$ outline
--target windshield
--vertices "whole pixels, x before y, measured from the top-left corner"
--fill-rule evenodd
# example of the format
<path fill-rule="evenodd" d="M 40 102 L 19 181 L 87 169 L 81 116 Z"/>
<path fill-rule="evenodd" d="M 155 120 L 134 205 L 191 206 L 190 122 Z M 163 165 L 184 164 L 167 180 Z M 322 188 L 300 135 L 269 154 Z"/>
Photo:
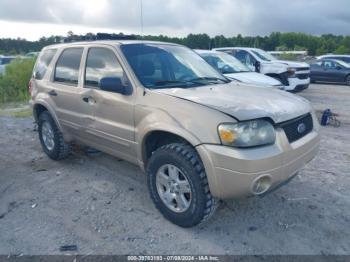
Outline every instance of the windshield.
<path fill-rule="evenodd" d="M 344 67 L 349 68 L 350 68 L 350 64 L 347 63 L 341 60 L 336 60 L 337 63 Z"/>
<path fill-rule="evenodd" d="M 259 49 L 250 50 L 253 52 L 253 53 L 261 59 L 265 61 L 269 61 L 278 60 L 275 57 L 263 50 Z"/>
<path fill-rule="evenodd" d="M 220 53 L 204 53 L 200 54 L 208 63 L 221 73 L 226 74 L 245 72 L 251 72 L 251 71 L 248 67 L 232 56 L 228 54 L 222 52 Z"/>
<path fill-rule="evenodd" d="M 230 81 L 205 62 L 202 58 L 193 51 L 185 47 L 173 45 L 161 44 L 127 44 L 125 45 L 121 45 L 121 49 L 128 62 L 132 68 L 140 82 L 147 88 L 154 88 L 191 87 L 212 84 L 226 83 Z"/>

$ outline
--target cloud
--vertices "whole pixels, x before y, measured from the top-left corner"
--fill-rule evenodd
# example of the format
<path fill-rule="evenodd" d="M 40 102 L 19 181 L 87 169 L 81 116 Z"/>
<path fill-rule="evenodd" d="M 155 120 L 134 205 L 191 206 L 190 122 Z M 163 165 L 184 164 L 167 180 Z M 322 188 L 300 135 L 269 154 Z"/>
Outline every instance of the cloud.
<path fill-rule="evenodd" d="M 323 0 L 295 0 L 291 1 L 279 0 L 190 0 L 143 0 L 144 33 L 148 34 L 185 35 L 189 33 L 206 33 L 212 36 L 222 34 L 230 36 L 240 33 L 244 35 L 265 35 L 275 31 L 287 32 L 292 31 L 319 34 L 329 33 L 350 35 L 350 5 L 349 0 L 335 0 L 331 2 Z M 29 25 L 35 23 L 41 23 L 72 26 L 83 26 L 93 28 L 104 28 L 135 33 L 140 33 L 140 0 L 34 0 L 28 1 L 22 0 L 0 0 L 0 21 L 25 22 Z"/>

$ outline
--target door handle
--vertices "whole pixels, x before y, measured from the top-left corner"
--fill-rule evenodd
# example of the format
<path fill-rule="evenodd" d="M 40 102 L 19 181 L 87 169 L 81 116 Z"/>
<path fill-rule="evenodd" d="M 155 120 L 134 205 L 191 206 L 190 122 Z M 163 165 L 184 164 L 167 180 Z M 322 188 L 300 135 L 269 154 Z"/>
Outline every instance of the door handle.
<path fill-rule="evenodd" d="M 95 104 L 96 102 L 93 97 L 89 96 L 90 97 L 83 97 L 82 100 L 87 103 L 91 104 Z"/>
<path fill-rule="evenodd" d="M 52 90 L 47 93 L 51 96 L 57 96 L 58 95 L 55 90 Z"/>

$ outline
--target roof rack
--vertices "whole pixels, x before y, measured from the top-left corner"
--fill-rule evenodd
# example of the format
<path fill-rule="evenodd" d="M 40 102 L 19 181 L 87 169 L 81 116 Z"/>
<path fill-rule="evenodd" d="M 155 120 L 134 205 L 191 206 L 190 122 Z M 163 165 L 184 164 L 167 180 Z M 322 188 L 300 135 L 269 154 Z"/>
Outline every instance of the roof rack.
<path fill-rule="evenodd" d="M 82 35 L 71 35 L 63 39 L 63 42 L 66 43 L 84 41 L 89 41 L 108 40 L 137 40 L 137 36 L 135 35 L 125 35 L 122 33 L 116 34 L 100 33 L 94 34 L 88 33 L 90 34 Z"/>

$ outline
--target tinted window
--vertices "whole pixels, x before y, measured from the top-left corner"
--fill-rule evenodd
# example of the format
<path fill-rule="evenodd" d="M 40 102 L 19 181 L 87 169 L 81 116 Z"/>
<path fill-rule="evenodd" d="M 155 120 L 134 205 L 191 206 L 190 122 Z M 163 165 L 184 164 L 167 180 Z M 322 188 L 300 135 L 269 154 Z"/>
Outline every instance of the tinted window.
<path fill-rule="evenodd" d="M 99 87 L 100 79 L 107 77 L 114 77 L 123 78 L 123 70 L 116 57 L 113 51 L 103 48 L 91 48 L 88 53 L 86 68 L 85 75 L 85 85 L 93 87 Z"/>
<path fill-rule="evenodd" d="M 34 75 L 35 79 L 42 80 L 46 72 L 48 67 L 52 60 L 57 50 L 55 49 L 49 49 L 44 51 L 43 51 L 38 60 L 36 64 L 36 66 L 34 70 Z"/>
<path fill-rule="evenodd" d="M 238 50 L 235 52 L 235 56 L 239 61 L 248 66 L 254 66 L 255 62 L 256 64 L 256 59 L 246 51 L 244 50 Z"/>
<path fill-rule="evenodd" d="M 247 52 L 243 50 L 236 50 L 234 54 L 235 57 L 240 61 L 245 64 L 246 62 L 246 58 Z"/>
<path fill-rule="evenodd" d="M 332 69 L 336 68 L 336 64 L 332 61 L 324 61 L 324 65 L 323 63 L 324 68 L 328 69 Z"/>
<path fill-rule="evenodd" d="M 70 48 L 65 50 L 64 50 L 57 62 L 55 70 L 55 76 L 54 81 L 67 83 L 71 84 L 76 85 L 78 84 L 79 72 L 80 63 L 82 54 L 83 52 L 83 48 Z"/>

